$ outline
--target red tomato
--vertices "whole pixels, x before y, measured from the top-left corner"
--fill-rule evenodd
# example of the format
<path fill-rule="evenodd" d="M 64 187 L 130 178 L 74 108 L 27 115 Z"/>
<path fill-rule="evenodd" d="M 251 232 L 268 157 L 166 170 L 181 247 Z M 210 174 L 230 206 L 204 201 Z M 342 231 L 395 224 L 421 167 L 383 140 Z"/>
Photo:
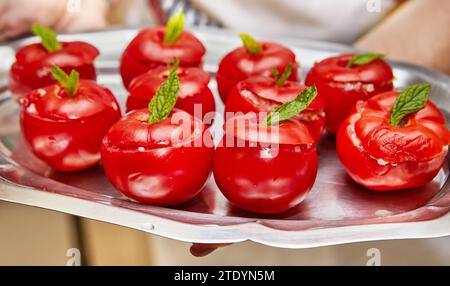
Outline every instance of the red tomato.
<path fill-rule="evenodd" d="M 240 47 L 234 50 L 225 56 L 220 63 L 216 77 L 219 93 L 223 101 L 225 102 L 229 94 L 238 82 L 253 76 L 259 76 L 272 77 L 272 68 L 276 68 L 281 75 L 289 64 L 293 64 L 292 73 L 289 79 L 294 81 L 299 80 L 298 70 L 299 65 L 296 61 L 296 55 L 289 49 L 279 44 L 267 42 L 262 42 L 263 53 L 259 55 L 251 55 L 244 47 Z"/>
<path fill-rule="evenodd" d="M 77 93 L 71 96 L 58 84 L 35 90 L 20 101 L 24 107 L 21 114 L 21 121 L 22 131 L 34 154 L 53 168 L 60 171 L 76 171 L 88 168 L 100 162 L 100 148 L 102 139 L 110 128 L 121 116 L 119 105 L 110 91 L 89 80 L 80 80 Z"/>
<path fill-rule="evenodd" d="M 405 126 L 394 127 L 390 125 L 390 112 L 399 92 L 386 92 L 373 97 L 367 101 L 358 102 L 350 115 L 341 126 L 337 135 L 337 151 L 340 159 L 348 174 L 358 183 L 369 189 L 380 191 L 386 191 L 417 187 L 427 184 L 437 175 L 445 160 L 447 153 L 447 147 L 450 142 L 450 134 L 446 127 L 444 117 L 434 104 L 428 101 L 423 109 L 409 116 Z"/>
<path fill-rule="evenodd" d="M 12 93 L 18 98 L 22 97 L 36 89 L 48 86 L 57 83 L 51 74 L 51 67 L 53 63 L 68 73 L 75 69 L 80 74 L 80 78 L 87 79 L 96 80 L 96 72 L 94 62 L 100 52 L 93 46 L 84 42 L 61 42 L 62 49 L 55 52 L 49 52 L 40 44 L 32 44 L 19 49 L 16 54 L 16 61 L 11 68 L 9 78 L 9 86 Z"/>
<path fill-rule="evenodd" d="M 113 185 L 125 195 L 139 202 L 153 205 L 168 206 L 180 204 L 189 200 L 199 193 L 210 175 L 214 149 L 210 132 L 200 120 L 181 110 L 174 109 L 168 119 L 152 124 L 148 124 L 149 114 L 148 109 L 139 109 L 129 113 L 112 127 L 104 139 L 102 146 L 102 160 L 106 174 Z"/>
<path fill-rule="evenodd" d="M 314 144 L 314 140 L 310 135 L 307 128 L 298 121 L 285 121 L 279 125 L 268 127 L 263 125 L 254 113 L 249 113 L 229 119 L 224 126 L 225 134 L 214 155 L 213 169 L 215 180 L 219 188 L 232 204 L 247 211 L 264 214 L 271 214 L 283 212 L 297 205 L 304 199 L 311 189 L 315 181 L 318 167 L 317 153 Z"/>
<path fill-rule="evenodd" d="M 157 27 L 143 30 L 135 37 L 125 50 L 121 60 L 120 71 L 124 85 L 127 87 L 134 78 L 141 74 L 146 72 L 150 69 L 162 66 L 165 66 L 175 58 L 179 58 L 180 66 L 189 67 L 201 67 L 204 55 L 206 50 L 202 43 L 193 35 L 187 31 L 183 31 L 175 43 L 171 44 L 164 44 L 164 33 L 165 27 Z"/>
<path fill-rule="evenodd" d="M 178 67 L 178 75 L 180 83 L 180 90 L 177 101 L 176 107 L 183 110 L 202 120 L 207 113 L 215 111 L 215 104 L 213 95 L 208 86 L 210 79 L 210 75 L 206 72 L 198 68 L 188 68 Z M 148 107 L 149 102 L 157 92 L 161 85 L 167 78 L 171 69 L 166 66 L 153 69 L 135 78 L 129 85 L 129 96 L 127 100 L 127 111 L 144 108 Z M 195 108 L 201 108 L 199 114 L 195 114 Z"/>
<path fill-rule="evenodd" d="M 281 86 L 277 85 L 273 78 L 263 77 L 255 77 L 239 82 L 229 95 L 225 107 L 225 113 L 230 112 L 241 112 L 246 113 L 251 112 L 258 113 L 262 112 L 269 113 L 279 106 L 293 100 L 305 89 L 304 85 L 298 82 L 291 81 L 287 81 Z M 294 118 L 303 123 L 308 129 L 315 141 L 319 141 L 322 135 L 325 123 L 324 103 L 322 98 L 319 94 L 308 107 L 308 108 Z"/>
<path fill-rule="evenodd" d="M 306 85 L 311 86 L 315 84 L 319 92 L 324 98 L 326 105 L 326 130 L 335 135 L 341 124 L 357 101 L 362 100 L 366 100 L 379 93 L 393 90 L 393 81 L 394 77 L 391 67 L 384 61 L 379 59 L 365 65 L 348 68 L 346 66 L 353 54 L 346 54 L 329 58 L 316 64 L 309 72 L 306 79 Z"/>

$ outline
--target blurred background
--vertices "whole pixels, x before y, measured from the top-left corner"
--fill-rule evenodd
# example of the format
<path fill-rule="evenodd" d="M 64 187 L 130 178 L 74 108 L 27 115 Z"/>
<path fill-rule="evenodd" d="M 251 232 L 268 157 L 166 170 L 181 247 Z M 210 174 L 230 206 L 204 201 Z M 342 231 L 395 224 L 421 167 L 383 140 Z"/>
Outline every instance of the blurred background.
<path fill-rule="evenodd" d="M 190 254 L 190 244 L 171 240 L 125 228 L 45 210 L 6 203 L 0 203 L 0 265 L 72 265 L 76 262 L 73 255 L 80 251 L 79 261 L 83 265 L 190 265 L 222 265 L 226 266 L 243 265 L 355 265 L 363 266 L 379 262 L 383 265 L 450 265 L 450 238 L 371 242 L 300 250 L 280 249 L 265 246 L 250 242 L 242 243 L 221 248 L 205 257 L 195 257 Z"/>
<path fill-rule="evenodd" d="M 4 45 L 8 41 L 29 35 L 31 24 L 37 22 L 51 27 L 60 33 L 69 33 L 128 27 L 141 27 L 164 24 L 170 16 L 181 8 L 186 12 L 186 26 L 210 26 L 242 32 L 294 37 L 348 44 L 361 49 L 385 53 L 392 59 L 416 64 L 450 74 L 450 0 L 295 0 L 190 0 L 0 0 L 0 40 Z M 374 242 L 301 250 L 276 249 L 248 242 L 221 248 L 205 257 L 197 258 L 190 254 L 190 244 L 178 242 L 107 224 L 40 209 L 0 202 L 0 265 L 60 265 L 73 264 L 73 253 L 79 251 L 82 265 L 366 265 L 374 249 L 380 253 L 382 265 L 450 265 L 450 238 Z"/>

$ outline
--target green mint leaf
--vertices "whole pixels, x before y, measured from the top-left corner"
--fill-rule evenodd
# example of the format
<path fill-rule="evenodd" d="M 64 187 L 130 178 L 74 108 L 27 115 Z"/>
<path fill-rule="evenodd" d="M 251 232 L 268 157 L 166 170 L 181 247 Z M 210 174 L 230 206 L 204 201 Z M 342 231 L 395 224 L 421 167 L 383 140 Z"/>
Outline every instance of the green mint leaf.
<path fill-rule="evenodd" d="M 55 65 L 52 65 L 52 69 L 51 73 L 54 78 L 59 82 L 70 96 L 72 96 L 77 92 L 79 81 L 79 74 L 77 71 L 73 70 L 71 71 L 70 75 L 68 75 L 59 67 Z"/>
<path fill-rule="evenodd" d="M 385 54 L 375 53 L 366 53 L 364 54 L 357 54 L 353 56 L 352 57 L 347 64 L 347 67 L 350 68 L 356 65 L 356 66 L 360 66 L 368 64 L 378 59 L 385 57 Z"/>
<path fill-rule="evenodd" d="M 171 17 L 167 23 L 164 34 L 164 43 L 167 44 L 171 44 L 175 43 L 183 31 L 184 19 L 184 13 L 182 9 L 180 9 L 180 11 Z"/>
<path fill-rule="evenodd" d="M 277 82 L 279 78 L 279 74 L 278 69 L 274 67 L 273 69 L 272 67 L 272 74 L 275 81 L 276 82 Z"/>
<path fill-rule="evenodd" d="M 47 27 L 37 24 L 33 24 L 32 26 L 32 30 L 33 34 L 41 38 L 41 43 L 45 49 L 49 52 L 54 52 L 60 50 L 62 47 L 60 43 L 57 39 L 57 36 L 55 32 L 51 29 Z"/>
<path fill-rule="evenodd" d="M 275 79 L 277 85 L 279 86 L 283 86 L 287 79 L 291 76 L 292 72 L 292 64 L 288 64 L 288 65 L 284 71 L 281 75 L 280 77 Z"/>
<path fill-rule="evenodd" d="M 429 96 L 431 88 L 431 84 L 425 83 L 419 83 L 411 86 L 403 90 L 398 97 L 395 102 L 393 108 L 391 112 L 390 122 L 391 126 L 399 126 L 403 119 L 407 116 L 422 109 L 425 105 Z"/>
<path fill-rule="evenodd" d="M 251 35 L 247 34 L 240 34 L 240 37 L 245 48 L 250 54 L 255 55 L 259 55 L 263 53 L 262 45 L 255 40 Z"/>
<path fill-rule="evenodd" d="M 307 88 L 292 101 L 287 103 L 280 106 L 270 113 L 266 119 L 266 123 L 268 126 L 278 124 L 291 118 L 295 116 L 307 108 L 311 103 L 317 95 L 317 90 L 315 86 L 310 86 L 312 87 Z"/>
<path fill-rule="evenodd" d="M 179 81 L 178 72 L 179 60 L 175 58 L 173 66 L 168 77 L 160 87 L 155 95 L 150 102 L 148 107 L 150 114 L 149 120 L 149 124 L 157 123 L 168 118 L 174 107 L 177 101 L 179 90 Z"/>

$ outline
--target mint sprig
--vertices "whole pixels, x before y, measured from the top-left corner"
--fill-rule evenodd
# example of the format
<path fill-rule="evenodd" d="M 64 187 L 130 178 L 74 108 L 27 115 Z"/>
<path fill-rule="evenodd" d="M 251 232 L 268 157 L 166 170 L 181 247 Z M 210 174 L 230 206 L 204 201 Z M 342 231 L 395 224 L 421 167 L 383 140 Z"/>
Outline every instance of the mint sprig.
<path fill-rule="evenodd" d="M 49 52 L 54 52 L 60 50 L 62 47 L 61 43 L 57 40 L 57 36 L 55 32 L 51 29 L 47 27 L 37 24 L 33 24 L 32 26 L 32 30 L 33 34 L 39 37 L 40 37 L 42 46 Z"/>
<path fill-rule="evenodd" d="M 362 66 L 370 63 L 378 59 L 384 58 L 385 56 L 385 54 L 377 53 L 365 53 L 363 54 L 357 54 L 351 57 L 351 58 L 347 64 L 347 67 L 350 68 L 354 66 Z"/>
<path fill-rule="evenodd" d="M 184 13 L 182 9 L 180 9 L 180 11 L 174 15 L 169 19 L 165 28 L 164 37 L 164 44 L 172 44 L 176 42 L 183 31 L 184 21 Z"/>
<path fill-rule="evenodd" d="M 179 81 L 178 72 L 179 60 L 175 58 L 173 66 L 168 77 L 160 87 L 150 102 L 148 107 L 150 114 L 149 121 L 148 119 L 149 124 L 153 124 L 159 122 L 168 118 L 174 107 L 176 103 L 179 92 Z"/>
<path fill-rule="evenodd" d="M 399 126 L 405 117 L 422 109 L 425 105 L 428 99 L 432 85 L 428 83 L 419 83 L 411 86 L 403 90 L 398 97 L 395 102 L 393 108 L 391 112 L 390 121 L 391 126 Z"/>
<path fill-rule="evenodd" d="M 272 70 L 273 75 L 275 82 L 278 86 L 283 86 L 292 73 L 292 69 L 293 65 L 292 64 L 288 64 L 287 66 L 281 75 L 280 77 L 278 70 L 278 69 L 274 67 Z"/>
<path fill-rule="evenodd" d="M 55 65 L 52 65 L 51 75 L 59 82 L 70 96 L 71 96 L 75 95 L 78 89 L 79 83 L 79 74 L 76 70 L 72 70 L 70 74 L 71 75 L 66 74 L 61 68 Z"/>
<path fill-rule="evenodd" d="M 282 105 L 277 108 L 268 115 L 265 122 L 268 126 L 278 124 L 282 122 L 290 119 L 298 114 L 307 108 L 311 103 L 317 95 L 317 90 L 315 86 L 310 86 L 312 87 L 307 88 L 292 101 Z"/>
<path fill-rule="evenodd" d="M 249 53 L 253 55 L 258 55 L 262 54 L 263 50 L 262 45 L 255 40 L 251 35 L 247 34 L 240 34 L 240 37 L 242 41 L 243 45 L 247 51 Z"/>

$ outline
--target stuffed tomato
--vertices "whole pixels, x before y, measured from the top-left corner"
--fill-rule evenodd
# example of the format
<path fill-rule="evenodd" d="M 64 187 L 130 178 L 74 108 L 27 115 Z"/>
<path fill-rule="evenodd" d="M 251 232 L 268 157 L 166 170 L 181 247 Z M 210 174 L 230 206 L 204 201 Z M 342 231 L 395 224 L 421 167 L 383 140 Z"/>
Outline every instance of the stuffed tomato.
<path fill-rule="evenodd" d="M 177 99 L 176 108 L 181 109 L 198 118 L 205 121 L 205 123 L 210 124 L 214 118 L 215 106 L 214 97 L 208 86 L 210 79 L 210 74 L 198 68 L 187 67 L 179 67 L 177 71 L 180 84 L 179 94 Z M 148 104 L 157 93 L 158 90 L 169 75 L 171 68 L 166 66 L 150 70 L 134 79 L 128 87 L 129 94 L 126 105 L 128 111 L 137 109 L 146 108 Z"/>
<path fill-rule="evenodd" d="M 157 67 L 164 66 L 173 61 L 174 58 L 178 58 L 180 62 L 180 66 L 189 67 L 201 67 L 206 50 L 202 43 L 192 34 L 183 30 L 183 13 L 180 12 L 168 20 L 166 27 L 160 27 L 145 29 L 138 34 L 127 47 L 122 56 L 120 66 L 120 72 L 124 85 L 127 87 L 134 78 L 143 73 L 149 70 Z"/>
<path fill-rule="evenodd" d="M 261 117 L 254 113 L 249 113 L 231 118 L 225 124 L 224 128 L 225 134 L 221 142 L 215 151 L 213 169 L 215 180 L 220 190 L 231 203 L 237 207 L 252 212 L 264 214 L 271 214 L 283 212 L 297 205 L 304 200 L 314 184 L 318 168 L 318 161 L 314 138 L 310 134 L 306 126 L 299 121 L 290 119 L 308 106 L 315 96 L 315 92 L 308 88 L 294 100 L 279 107 L 268 115 Z"/>
<path fill-rule="evenodd" d="M 246 113 L 251 112 L 258 113 L 263 112 L 268 113 L 281 105 L 289 102 L 295 99 L 306 87 L 302 84 L 298 82 L 285 80 L 290 76 L 289 68 L 280 76 L 275 75 L 274 78 L 264 77 L 253 77 L 239 82 L 229 95 L 225 107 L 225 114 L 240 112 Z M 319 93 L 311 104 L 304 110 L 291 119 L 297 120 L 304 124 L 308 129 L 311 135 L 315 141 L 319 141 L 322 135 L 325 123 L 324 101 Z"/>
<path fill-rule="evenodd" d="M 431 85 L 425 84 L 418 84 L 405 89 L 400 93 L 395 91 L 379 94 L 366 101 L 358 102 L 350 115 L 341 126 L 337 136 L 337 150 L 339 158 L 350 177 L 359 184 L 369 189 L 377 191 L 386 191 L 418 187 L 422 186 L 428 183 L 437 175 L 445 160 L 450 140 L 450 134 L 446 126 L 446 121 L 443 115 L 433 103 L 427 100 Z"/>
<path fill-rule="evenodd" d="M 59 171 L 79 171 L 93 166 L 100 161 L 100 148 L 102 140 L 108 130 L 121 116 L 120 108 L 115 98 L 109 90 L 98 85 L 92 80 L 78 80 L 78 74 L 74 70 L 69 76 L 62 70 L 54 65 L 52 73 L 60 83 L 33 91 L 21 100 L 23 107 L 21 114 L 21 122 L 22 132 L 33 153 L 51 167 Z"/>
<path fill-rule="evenodd" d="M 294 81 L 299 80 L 299 76 L 298 72 L 299 64 L 297 63 L 295 54 L 288 48 L 279 44 L 270 42 L 256 42 L 250 35 L 242 34 L 241 38 L 243 42 L 243 46 L 236 49 L 229 53 L 221 61 L 216 76 L 219 93 L 224 103 L 230 92 L 236 85 L 239 82 L 253 76 L 260 76 L 271 77 L 273 69 L 277 69 L 280 74 L 291 64 L 293 67 L 289 79 Z"/>
<path fill-rule="evenodd" d="M 68 73 L 75 69 L 79 74 L 80 78 L 96 80 L 96 70 L 94 64 L 95 59 L 99 56 L 99 51 L 93 46 L 87 43 L 78 41 L 70 42 L 59 42 L 56 37 L 56 34 L 50 29 L 37 25 L 33 25 L 33 32 L 41 38 L 41 43 L 31 44 L 23 47 L 18 50 L 16 54 L 16 60 L 11 67 L 9 78 L 9 87 L 13 95 L 18 99 L 35 89 L 44 87 L 57 83 L 51 73 L 51 66 L 55 64 Z"/>
<path fill-rule="evenodd" d="M 307 86 L 316 85 L 318 92 L 324 97 L 326 108 L 326 130 L 335 135 L 341 123 L 345 120 L 345 119 L 357 101 L 362 100 L 366 100 L 379 93 L 393 90 L 393 75 L 392 68 L 382 58 L 383 54 L 346 54 L 326 59 L 314 65 L 307 75 L 305 82 Z"/>
<path fill-rule="evenodd" d="M 167 79 L 150 102 L 148 109 L 138 109 L 132 111 L 114 125 L 105 137 L 102 144 L 102 160 L 106 175 L 114 186 L 126 196 L 142 203 L 163 206 L 169 206 L 181 204 L 191 199 L 201 191 L 209 176 L 211 169 L 214 150 L 212 136 L 205 125 L 197 118 L 184 111 L 173 108 L 176 104 L 179 87 L 176 64 Z"/>

